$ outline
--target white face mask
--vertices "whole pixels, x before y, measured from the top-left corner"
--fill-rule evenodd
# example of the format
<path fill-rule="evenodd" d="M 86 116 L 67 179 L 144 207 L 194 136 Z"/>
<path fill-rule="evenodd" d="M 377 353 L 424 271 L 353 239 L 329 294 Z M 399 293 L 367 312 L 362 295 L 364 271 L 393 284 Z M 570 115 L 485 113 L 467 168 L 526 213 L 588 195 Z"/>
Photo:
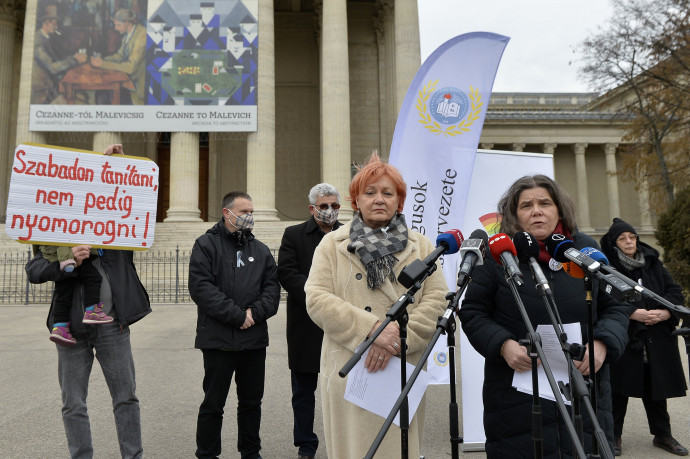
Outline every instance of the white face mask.
<path fill-rule="evenodd" d="M 226 209 L 237 219 L 235 224 L 228 220 L 230 224 L 234 227 L 239 230 L 252 230 L 254 226 L 254 221 L 253 214 L 249 213 L 238 216 L 233 213 L 230 209 Z"/>
<path fill-rule="evenodd" d="M 338 217 L 339 211 L 338 209 L 333 209 L 330 207 L 322 211 L 321 209 L 315 208 L 317 210 L 317 214 L 315 217 L 317 220 L 327 225 L 332 225 L 336 222 Z"/>

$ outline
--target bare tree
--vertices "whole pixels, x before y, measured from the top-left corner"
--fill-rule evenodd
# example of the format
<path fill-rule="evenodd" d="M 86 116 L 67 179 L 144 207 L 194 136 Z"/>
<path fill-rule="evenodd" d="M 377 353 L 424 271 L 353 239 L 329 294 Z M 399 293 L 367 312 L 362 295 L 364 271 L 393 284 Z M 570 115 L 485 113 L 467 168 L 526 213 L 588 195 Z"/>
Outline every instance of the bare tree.
<path fill-rule="evenodd" d="M 605 94 L 601 103 L 618 114 L 627 123 L 623 139 L 626 143 L 623 155 L 623 176 L 636 182 L 638 187 L 645 183 L 649 188 L 654 202 L 663 208 L 674 202 L 676 190 L 687 187 L 690 177 L 690 84 L 690 0 L 613 0 L 614 14 L 607 28 L 601 28 L 581 45 L 584 65 L 581 71 L 594 90 Z"/>

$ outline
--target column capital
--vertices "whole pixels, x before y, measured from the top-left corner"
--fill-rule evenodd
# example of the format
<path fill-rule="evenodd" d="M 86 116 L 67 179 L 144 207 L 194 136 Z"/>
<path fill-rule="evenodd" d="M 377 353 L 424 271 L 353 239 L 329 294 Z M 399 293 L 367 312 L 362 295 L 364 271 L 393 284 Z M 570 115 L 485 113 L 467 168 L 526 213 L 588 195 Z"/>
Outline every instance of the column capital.
<path fill-rule="evenodd" d="M 5 22 L 17 25 L 20 18 L 18 17 L 15 6 L 15 0 L 0 0 L 0 22 Z"/>
<path fill-rule="evenodd" d="M 588 143 L 574 143 L 573 146 L 574 153 L 577 155 L 584 155 L 585 153 L 586 148 L 588 147 Z"/>
<path fill-rule="evenodd" d="M 495 144 L 493 143 L 481 143 L 480 146 L 481 149 L 490 150 L 492 150 L 493 149 Z"/>
<path fill-rule="evenodd" d="M 512 146 L 512 151 L 517 152 L 523 152 L 526 145 L 525 143 L 513 143 Z"/>
<path fill-rule="evenodd" d="M 608 155 L 615 155 L 616 150 L 619 145 L 618 143 L 609 143 L 605 144 L 605 154 Z"/>
<path fill-rule="evenodd" d="M 550 154 L 554 154 L 556 146 L 557 147 L 558 144 L 556 143 L 544 143 L 543 146 L 543 153 Z"/>

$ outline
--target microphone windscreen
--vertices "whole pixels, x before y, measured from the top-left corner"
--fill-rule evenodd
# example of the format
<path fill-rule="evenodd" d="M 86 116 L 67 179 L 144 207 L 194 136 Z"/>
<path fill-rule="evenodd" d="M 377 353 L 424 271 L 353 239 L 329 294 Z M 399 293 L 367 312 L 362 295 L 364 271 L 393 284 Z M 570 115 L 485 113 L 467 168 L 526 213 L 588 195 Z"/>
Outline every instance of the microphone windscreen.
<path fill-rule="evenodd" d="M 566 262 L 561 264 L 564 271 L 571 276 L 575 278 L 585 278 L 585 272 L 576 264 L 572 262 Z"/>
<path fill-rule="evenodd" d="M 489 248 L 492 256 L 496 262 L 502 265 L 502 261 L 500 257 L 501 253 L 508 251 L 514 255 L 517 255 L 515 247 L 513 243 L 508 236 L 504 233 L 499 233 L 489 238 Z"/>
<path fill-rule="evenodd" d="M 565 255 L 566 250 L 573 247 L 574 245 L 572 240 L 568 239 L 563 235 L 554 233 L 550 236 L 544 242 L 547 250 L 550 256 L 557 261 L 563 263 L 570 261 Z"/>
<path fill-rule="evenodd" d="M 458 252 L 462 243 L 464 239 L 460 230 L 454 229 L 438 234 L 436 241 L 437 248 L 443 244 L 447 245 L 448 249 L 445 253 L 446 255 L 453 254 Z"/>
<path fill-rule="evenodd" d="M 483 240 L 485 244 L 488 244 L 488 237 L 487 232 L 481 229 L 476 229 L 471 233 L 470 238 L 471 239 L 479 239 Z"/>
<path fill-rule="evenodd" d="M 586 255 L 603 265 L 610 265 L 609 261 L 605 255 L 600 251 L 594 248 L 588 247 L 582 249 L 581 252 Z"/>
<path fill-rule="evenodd" d="M 517 257 L 520 262 L 528 263 L 530 258 L 538 259 L 540 250 L 539 245 L 535 237 L 531 234 L 527 232 L 519 232 L 514 235 L 513 240 L 517 254 Z"/>

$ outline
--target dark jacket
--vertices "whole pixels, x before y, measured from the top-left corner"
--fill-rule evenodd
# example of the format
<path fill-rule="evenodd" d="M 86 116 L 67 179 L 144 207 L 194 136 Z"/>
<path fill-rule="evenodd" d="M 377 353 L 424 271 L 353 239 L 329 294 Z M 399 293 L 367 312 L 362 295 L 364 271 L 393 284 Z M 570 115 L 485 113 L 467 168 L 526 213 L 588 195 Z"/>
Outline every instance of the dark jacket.
<path fill-rule="evenodd" d="M 197 305 L 198 314 L 195 347 L 201 349 L 228 349 L 237 350 L 266 348 L 269 343 L 267 319 L 277 313 L 280 296 L 280 291 L 275 260 L 267 246 L 254 238 L 253 233 L 246 231 L 229 232 L 223 219 L 196 240 L 190 257 L 188 286 L 191 297 Z M 240 329 L 244 322 L 248 308 L 251 308 L 254 325 L 244 330 Z"/>
<path fill-rule="evenodd" d="M 325 235 L 312 215 L 306 222 L 286 228 L 281 243 L 278 260 L 278 275 L 281 284 L 288 294 L 287 301 L 287 317 L 286 330 L 288 350 L 288 363 L 291 370 L 299 372 L 318 373 L 320 365 L 320 357 L 323 332 L 311 319 L 306 310 L 304 287 L 311 267 L 313 255 L 316 248 Z M 333 227 L 333 231 L 341 226 L 341 222 L 336 222 Z"/>
<path fill-rule="evenodd" d="M 464 331 L 473 347 L 485 358 L 483 395 L 487 458 L 533 457 L 531 415 L 532 396 L 519 392 L 512 387 L 513 371 L 500 355 L 501 345 L 508 339 L 519 340 L 526 337 L 527 329 L 506 280 L 503 267 L 487 257 L 483 266 L 478 266 L 464 298 L 459 316 Z M 599 291 L 596 280 L 593 284 L 594 338 L 603 341 L 607 347 L 606 362 L 611 362 L 619 358 L 626 346 L 628 318 L 625 307 Z M 564 270 L 553 271 L 545 264 L 540 264 L 550 284 L 562 323 L 581 323 L 583 342 L 587 342 L 587 313 L 584 280 L 569 276 Z M 543 417 L 544 457 L 559 457 L 559 451 L 567 455 L 571 454 L 571 440 L 554 402 L 541 399 Z M 539 324 L 552 324 L 527 265 L 520 264 L 525 284 L 518 290 L 534 329 Z M 608 364 L 605 363 L 597 374 L 599 423 L 611 443 L 613 439 L 612 401 L 610 389 Z M 573 238 L 576 248 L 597 247 L 596 243 L 590 236 L 579 234 Z M 591 422 L 585 413 L 585 431 L 591 431 Z M 591 435 L 585 435 L 586 449 L 590 451 Z"/>
<path fill-rule="evenodd" d="M 670 334 L 678 324 L 678 319 L 672 315 L 668 320 L 649 326 L 631 319 L 628 331 L 630 341 L 623 355 L 611 368 L 612 390 L 621 395 L 641 398 L 647 389 L 653 400 L 662 400 L 667 398 L 684 396 L 686 392 L 685 376 L 681 361 L 677 338 Z M 609 260 L 610 264 L 622 274 L 641 283 L 641 285 L 677 305 L 683 305 L 684 301 L 681 287 L 673 281 L 672 277 L 659 258 L 659 251 L 638 240 L 638 251 L 643 254 L 645 261 L 644 267 L 630 271 L 621 265 L 618 253 L 605 234 L 602 238 L 602 250 Z M 631 314 L 637 309 L 651 310 L 664 308 L 644 299 L 631 304 L 627 314 Z M 645 388 L 645 372 L 642 348 L 644 344 L 649 367 L 649 387 Z"/>
<path fill-rule="evenodd" d="M 111 288 L 113 304 L 117 321 L 123 326 L 129 325 L 139 320 L 151 312 L 150 304 L 148 295 L 138 276 L 131 251 L 115 250 L 103 250 L 100 262 Z M 76 272 L 72 273 L 66 273 L 60 270 L 59 262 L 48 262 L 39 251 L 25 267 L 30 283 L 41 283 L 49 281 L 58 281 L 67 277 L 76 276 Z M 87 329 L 82 322 L 84 311 L 84 297 L 83 286 L 79 285 L 74 291 L 73 302 L 70 312 L 70 332 L 77 335 L 86 333 Z M 48 328 L 52 329 L 53 321 L 52 314 L 55 301 L 55 293 L 54 293 L 47 321 Z"/>

